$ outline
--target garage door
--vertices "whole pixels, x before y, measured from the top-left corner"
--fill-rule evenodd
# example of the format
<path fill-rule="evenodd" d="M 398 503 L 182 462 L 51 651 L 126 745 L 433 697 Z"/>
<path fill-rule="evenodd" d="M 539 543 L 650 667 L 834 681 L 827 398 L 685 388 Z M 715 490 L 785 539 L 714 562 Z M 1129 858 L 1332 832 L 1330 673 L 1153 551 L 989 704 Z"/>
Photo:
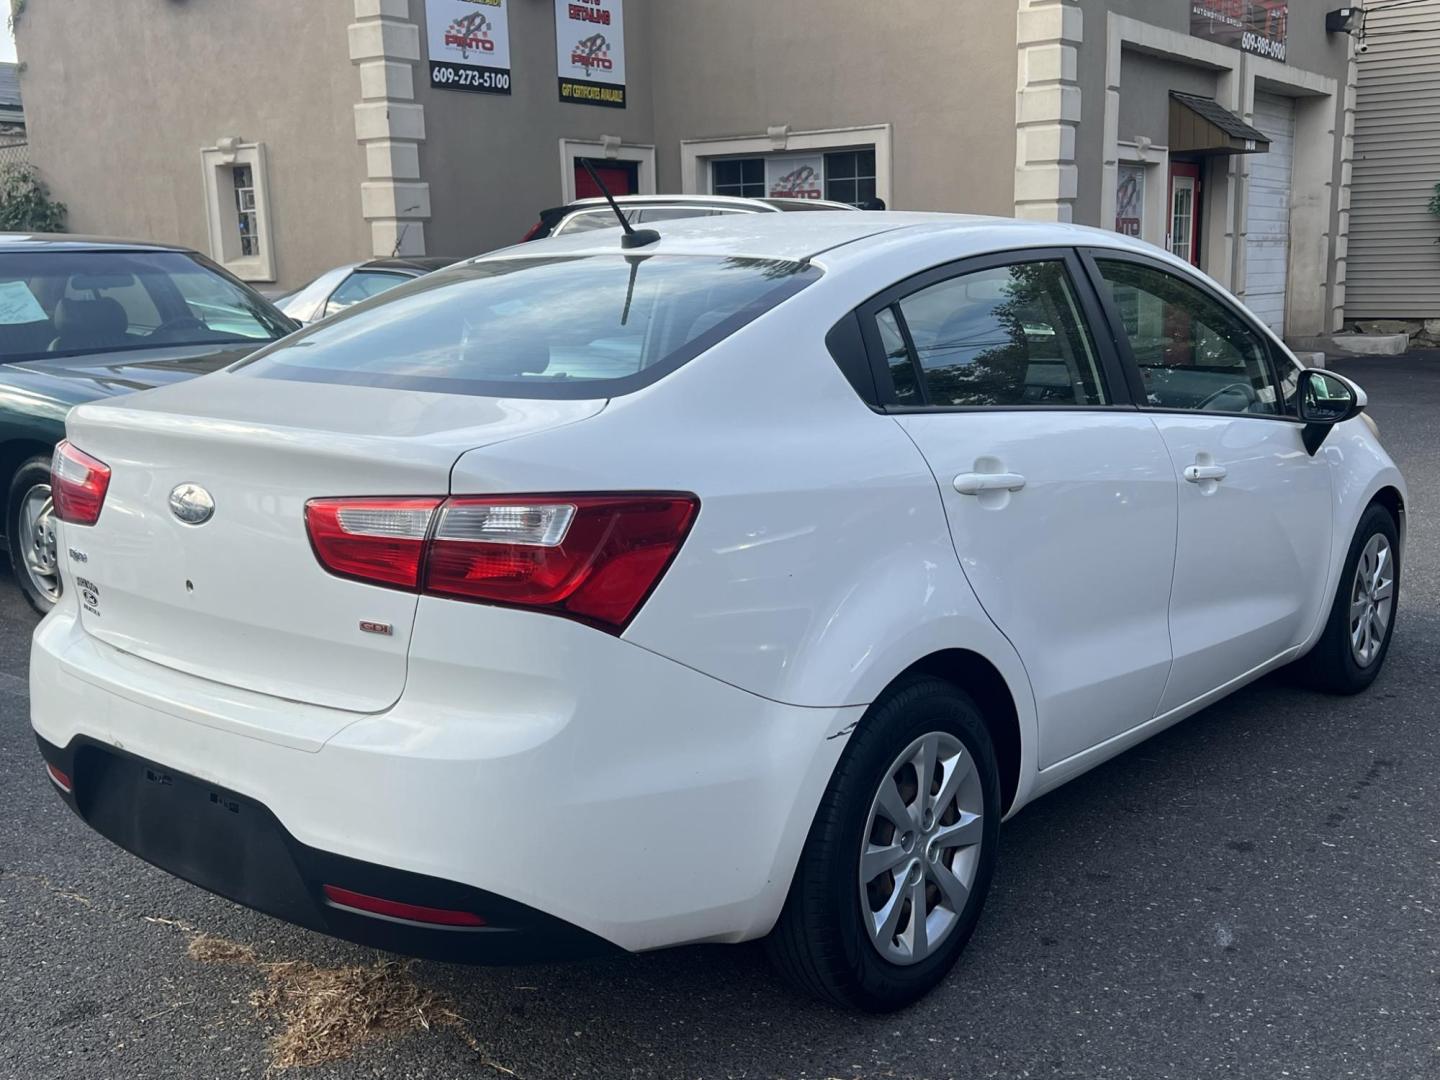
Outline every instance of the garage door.
<path fill-rule="evenodd" d="M 1247 216 L 1245 303 L 1277 333 L 1284 333 L 1285 301 L 1289 256 L 1290 205 L 1294 140 L 1294 99 L 1256 93 L 1252 124 L 1271 139 L 1269 152 L 1252 156 Z"/>

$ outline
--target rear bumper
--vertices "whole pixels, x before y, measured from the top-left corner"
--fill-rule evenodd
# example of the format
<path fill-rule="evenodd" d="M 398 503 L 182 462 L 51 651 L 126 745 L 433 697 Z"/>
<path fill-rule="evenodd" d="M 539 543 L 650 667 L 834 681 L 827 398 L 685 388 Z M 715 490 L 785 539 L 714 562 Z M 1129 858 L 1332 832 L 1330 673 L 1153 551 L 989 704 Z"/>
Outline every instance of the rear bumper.
<path fill-rule="evenodd" d="M 407 953 L 502 962 L 546 955 L 544 941 L 561 940 L 563 954 L 603 943 L 633 951 L 699 941 L 737 941 L 765 934 L 778 916 L 811 819 L 860 708 L 818 709 L 780 706 L 617 639 L 559 618 L 424 600 L 403 698 L 384 714 L 336 714 L 335 734 L 320 741 L 305 737 L 315 708 L 211 683 L 120 652 L 84 632 L 65 601 L 36 631 L 31 655 L 31 720 L 48 760 L 74 779 L 76 812 L 122 847 L 221 895 L 316 929 Z M 317 890 L 324 883 L 425 906 L 473 910 L 510 935 L 514 951 L 495 933 L 400 933 L 326 906 Z M 148 797 L 137 780 L 114 781 L 110 760 L 150 766 L 194 787 L 201 812 L 189 814 L 190 847 L 126 821 Z M 210 811 L 210 792 L 248 808 L 242 817 L 266 824 L 265 857 L 248 853 L 261 842 Z M 225 867 L 195 866 L 193 853 L 219 837 L 234 855 Z M 264 881 L 267 861 L 280 864 L 282 885 Z M 94 775 L 107 789 L 88 803 Z"/>
<path fill-rule="evenodd" d="M 342 939 L 398 953 L 457 963 L 509 964 L 587 957 L 618 950 L 601 938 L 508 899 L 463 884 L 368 863 L 312 848 L 297 841 L 265 806 L 242 795 L 79 736 L 63 749 L 37 738 L 43 759 L 70 780 L 70 790 L 54 785 L 64 801 L 92 828 L 125 850 L 182 879 L 251 908 Z M 415 920 L 362 911 L 326 899 L 326 885 L 407 905 L 480 916 L 485 925 L 424 925 Z"/>

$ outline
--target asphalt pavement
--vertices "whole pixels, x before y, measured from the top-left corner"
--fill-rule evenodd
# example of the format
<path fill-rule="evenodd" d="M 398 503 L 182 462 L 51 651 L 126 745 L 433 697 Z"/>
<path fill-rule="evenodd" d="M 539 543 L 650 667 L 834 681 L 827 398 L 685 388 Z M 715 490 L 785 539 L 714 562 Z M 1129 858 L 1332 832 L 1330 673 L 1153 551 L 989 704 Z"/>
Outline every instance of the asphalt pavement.
<path fill-rule="evenodd" d="M 1040 800 L 1004 827 L 998 879 L 977 935 L 946 985 L 916 1007 L 888 1018 L 856 1017 L 799 999 L 774 980 L 756 946 L 691 948 L 568 966 L 478 970 L 419 962 L 405 975 L 445 1022 L 356 1044 L 336 1042 L 337 1061 L 284 1074 L 304 1078 L 600 1077 L 971 1078 L 1434 1078 L 1440 1077 L 1440 529 L 1440 353 L 1336 363 L 1366 387 L 1385 443 L 1407 474 L 1412 493 L 1398 630 L 1385 673 L 1366 696 L 1331 700 L 1270 677 Z M 153 869 L 90 833 L 51 792 L 27 723 L 26 657 L 33 620 L 12 585 L 0 577 L 0 1078 L 223 1078 L 265 1075 L 284 1017 L 251 1004 L 251 995 L 291 960 L 326 968 L 374 964 L 384 957 L 235 907 Z M 255 960 L 221 964 L 193 960 L 186 946 L 200 932 L 251 948 Z"/>

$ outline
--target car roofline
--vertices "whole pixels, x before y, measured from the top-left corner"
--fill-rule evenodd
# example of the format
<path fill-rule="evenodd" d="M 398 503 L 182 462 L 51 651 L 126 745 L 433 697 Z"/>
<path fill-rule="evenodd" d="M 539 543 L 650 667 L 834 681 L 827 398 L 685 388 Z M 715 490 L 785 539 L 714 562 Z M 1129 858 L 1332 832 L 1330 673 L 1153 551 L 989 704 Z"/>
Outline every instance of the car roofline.
<path fill-rule="evenodd" d="M 615 201 L 622 205 L 645 205 L 652 204 L 718 206 L 730 206 L 754 208 L 758 205 L 766 207 L 770 210 L 778 209 L 761 198 L 751 198 L 735 196 L 696 194 L 639 194 L 615 196 Z M 569 212 L 608 204 L 603 196 L 576 199 L 557 208 Z"/>
<path fill-rule="evenodd" d="M 49 249 L 79 251 L 83 250 L 172 251 L 190 254 L 198 254 L 195 250 L 182 245 L 108 237 L 52 233 L 0 232 L 0 252 L 10 247 L 38 250 Z"/>
<path fill-rule="evenodd" d="M 686 219 L 655 224 L 662 241 L 653 251 L 654 256 L 716 256 L 793 261 L 816 259 L 831 252 L 846 251 L 888 235 L 988 233 L 996 251 L 1029 249 L 1039 247 L 1091 247 L 1165 255 L 1151 244 L 1104 229 L 1065 223 L 1033 221 L 984 215 L 875 211 L 861 213 L 803 214 L 761 214 L 757 218 L 817 220 L 843 218 L 852 231 L 817 235 L 810 244 L 799 231 L 787 237 L 787 245 L 773 245 L 762 242 L 719 250 L 716 224 L 725 218 Z M 584 257 L 621 252 L 612 230 L 578 233 L 516 244 L 466 260 L 467 264 L 502 259 L 551 257 L 556 254 Z"/>

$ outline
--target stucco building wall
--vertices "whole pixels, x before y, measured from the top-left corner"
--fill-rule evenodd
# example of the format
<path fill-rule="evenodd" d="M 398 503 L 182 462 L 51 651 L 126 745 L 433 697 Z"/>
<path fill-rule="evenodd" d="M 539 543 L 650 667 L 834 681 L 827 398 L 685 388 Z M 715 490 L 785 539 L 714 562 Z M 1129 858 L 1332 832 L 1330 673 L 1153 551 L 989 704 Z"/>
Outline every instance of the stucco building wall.
<path fill-rule="evenodd" d="M 111 2 L 86 4 L 81 28 L 73 0 L 31 0 L 16 22 L 17 51 L 26 64 L 21 78 L 30 124 L 30 154 L 57 199 L 69 205 L 69 229 L 209 248 L 200 151 L 227 136 L 266 144 L 272 234 L 276 237 L 275 282 L 297 285 L 322 270 L 368 249 L 369 235 L 360 206 L 363 154 L 355 138 L 352 109 L 358 95 L 357 76 L 348 58 L 346 28 L 354 16 L 348 0 L 297 3 L 202 0 L 144 6 Z"/>

